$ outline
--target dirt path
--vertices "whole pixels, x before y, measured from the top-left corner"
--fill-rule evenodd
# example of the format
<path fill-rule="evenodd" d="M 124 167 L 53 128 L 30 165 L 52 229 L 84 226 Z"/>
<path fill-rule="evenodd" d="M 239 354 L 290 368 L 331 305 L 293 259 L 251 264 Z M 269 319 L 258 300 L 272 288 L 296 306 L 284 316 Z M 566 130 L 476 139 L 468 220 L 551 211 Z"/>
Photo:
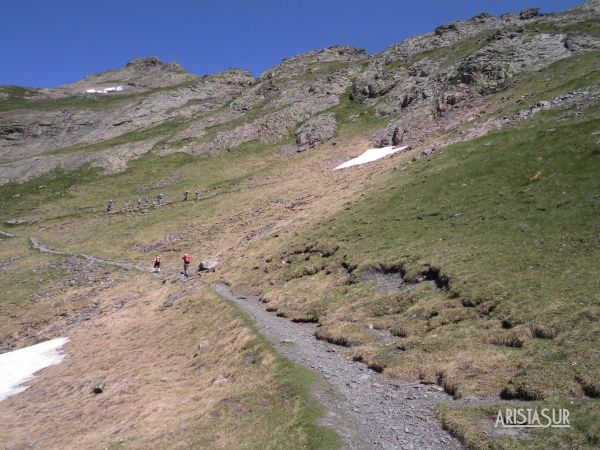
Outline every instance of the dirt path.
<path fill-rule="evenodd" d="M 390 381 L 345 354 L 345 348 L 314 339 L 316 324 L 296 323 L 266 311 L 263 304 L 255 297 L 247 297 L 234 293 L 224 284 L 212 284 L 212 289 L 223 298 L 233 302 L 253 319 L 259 332 L 268 338 L 279 352 L 293 361 L 323 375 L 328 383 L 316 383 L 314 394 L 326 408 L 326 414 L 322 422 L 336 430 L 344 440 L 344 448 L 349 449 L 379 448 L 384 449 L 447 449 L 460 448 L 460 444 L 442 429 L 434 415 L 433 408 L 437 402 L 449 402 L 450 398 L 436 386 L 425 386 L 418 383 L 411 383 Z M 150 269 L 144 266 L 97 258 L 92 256 L 49 248 L 33 236 L 31 241 L 34 248 L 42 252 L 60 255 L 78 256 L 98 264 L 115 266 L 127 270 L 136 270 L 148 273 Z"/>
<path fill-rule="evenodd" d="M 105 260 L 84 254 L 70 252 L 49 248 L 39 240 L 31 236 L 30 238 L 33 248 L 41 252 L 59 255 L 80 257 L 94 263 L 112 266 L 127 270 L 138 270 L 146 273 L 152 271 L 149 267 L 120 262 L 112 260 Z"/>
<path fill-rule="evenodd" d="M 317 386 L 315 394 L 328 409 L 323 423 L 335 429 L 345 439 L 345 448 L 352 449 L 376 448 L 389 449 L 445 449 L 460 448 L 460 444 L 443 430 L 434 415 L 433 408 L 437 402 L 449 402 L 451 398 L 434 386 L 426 386 L 416 383 L 390 381 L 344 354 L 344 348 L 314 338 L 315 324 L 295 323 L 267 312 L 258 298 L 236 294 L 226 284 L 213 284 L 212 289 L 222 297 L 233 302 L 254 319 L 258 331 L 272 342 L 280 353 L 297 363 L 322 374 L 334 390 L 327 390 L 327 384 Z"/>

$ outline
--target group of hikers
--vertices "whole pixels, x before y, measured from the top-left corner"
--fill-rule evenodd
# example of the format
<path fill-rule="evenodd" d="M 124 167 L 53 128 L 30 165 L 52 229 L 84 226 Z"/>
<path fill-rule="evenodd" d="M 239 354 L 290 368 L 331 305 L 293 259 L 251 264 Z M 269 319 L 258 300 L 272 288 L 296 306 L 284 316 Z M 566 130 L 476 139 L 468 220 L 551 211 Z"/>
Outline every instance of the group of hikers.
<path fill-rule="evenodd" d="M 146 196 L 143 202 L 141 197 L 136 202 L 136 209 L 141 209 L 142 206 L 147 207 L 154 206 L 153 198 L 150 196 Z M 161 206 L 164 202 L 164 197 L 162 193 L 159 193 L 156 197 L 156 206 Z M 114 212 L 114 203 L 112 199 L 108 201 L 107 208 L 107 212 Z M 188 201 L 190 191 L 186 190 L 183 194 L 183 202 Z M 201 197 L 201 193 L 200 190 L 196 190 L 194 194 L 195 196 L 195 201 L 199 201 Z M 130 199 L 127 203 L 127 211 L 133 210 L 133 203 Z"/>
<path fill-rule="evenodd" d="M 183 274 L 185 277 L 189 277 L 189 269 L 191 258 L 187 253 L 182 257 L 183 263 Z M 161 255 L 156 255 L 154 259 L 153 272 L 161 272 Z M 144 200 L 144 207 L 155 206 L 151 196 L 146 196 Z M 164 197 L 162 193 L 159 193 L 156 197 L 156 206 L 161 206 L 164 201 Z M 114 212 L 114 202 L 112 199 L 108 201 L 107 212 Z M 187 202 L 191 191 L 186 190 L 183 194 L 183 201 Z M 195 190 L 195 200 L 199 201 L 201 197 L 201 193 L 200 190 Z M 143 203 L 141 198 L 139 198 L 136 203 L 137 210 L 138 209 L 142 208 Z M 128 201 L 127 206 L 128 211 L 133 209 L 132 201 Z"/>
<path fill-rule="evenodd" d="M 183 274 L 185 277 L 189 277 L 189 267 L 191 260 L 191 258 L 186 252 L 182 258 L 183 262 Z M 154 259 L 153 273 L 154 272 L 160 272 L 161 261 L 161 257 L 160 255 L 156 255 Z"/>

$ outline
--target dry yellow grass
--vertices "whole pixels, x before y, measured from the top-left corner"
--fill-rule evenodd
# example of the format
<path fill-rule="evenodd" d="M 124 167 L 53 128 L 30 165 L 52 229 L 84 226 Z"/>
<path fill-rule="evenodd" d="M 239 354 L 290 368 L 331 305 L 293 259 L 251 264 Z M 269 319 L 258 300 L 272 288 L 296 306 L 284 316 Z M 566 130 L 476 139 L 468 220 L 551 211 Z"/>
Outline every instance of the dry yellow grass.
<path fill-rule="evenodd" d="M 282 384 L 281 377 L 296 370 L 274 355 L 270 347 L 260 340 L 235 310 L 204 286 L 174 300 L 172 308 L 160 308 L 169 295 L 189 286 L 163 284 L 145 275 L 132 276 L 126 283 L 120 283 L 95 298 L 103 312 L 91 321 L 82 323 L 68 331 L 70 342 L 63 348 L 68 356 L 62 364 L 46 369 L 27 391 L 0 403 L 0 441 L 9 448 L 33 445 L 50 449 L 79 448 L 117 447 L 134 448 L 260 448 L 268 443 L 279 443 L 282 447 L 310 445 L 311 426 L 303 427 L 309 408 L 302 381 L 292 385 Z M 100 380 L 106 383 L 105 391 L 97 396 L 90 391 Z M 329 437 L 324 440 L 325 447 L 335 441 Z M 57 331 L 55 322 L 46 332 Z M 287 435 L 292 428 L 295 434 Z"/>

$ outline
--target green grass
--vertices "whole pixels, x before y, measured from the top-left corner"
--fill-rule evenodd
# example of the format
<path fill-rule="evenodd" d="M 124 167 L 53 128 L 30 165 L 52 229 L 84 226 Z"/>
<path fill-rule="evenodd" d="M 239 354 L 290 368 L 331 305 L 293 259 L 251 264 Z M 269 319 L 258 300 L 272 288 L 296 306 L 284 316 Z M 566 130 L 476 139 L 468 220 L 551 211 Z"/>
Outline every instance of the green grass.
<path fill-rule="evenodd" d="M 1 91 L 9 93 L 9 97 L 0 101 L 0 111 L 22 110 L 43 111 L 51 111 L 60 109 L 71 108 L 89 110 L 103 110 L 116 108 L 131 103 L 135 102 L 155 93 L 176 90 L 193 84 L 195 80 L 174 85 L 156 88 L 140 93 L 127 94 L 85 95 L 60 98 L 35 98 L 37 90 L 10 86 L 0 87 Z"/>
<path fill-rule="evenodd" d="M 405 69 L 425 59 L 439 62 L 440 69 L 446 68 L 465 58 L 490 44 L 490 40 L 494 33 L 494 30 L 487 30 L 453 44 L 445 47 L 438 47 L 418 53 L 406 60 L 401 60 L 391 61 L 385 64 L 384 69 L 389 72 L 392 72 L 401 69 Z"/>
<path fill-rule="evenodd" d="M 594 36 L 600 35 L 600 19 L 596 18 L 588 18 L 582 21 L 566 23 L 552 22 L 543 18 L 536 21 L 529 22 L 523 26 L 530 33 L 545 33 L 549 34 L 564 33 L 577 33 L 588 34 Z"/>
<path fill-rule="evenodd" d="M 0 111 L 14 109 L 21 105 L 31 101 L 38 93 L 38 89 L 25 88 L 17 86 L 12 86 L 0 86 Z"/>
<path fill-rule="evenodd" d="M 352 66 L 359 65 L 362 61 L 337 61 L 317 61 L 309 63 L 309 71 L 299 76 L 298 79 L 308 81 L 323 78 L 329 75 Z"/>
<path fill-rule="evenodd" d="M 53 182 L 50 188 L 38 189 L 38 179 L 19 185 L 0 186 L 0 193 L 11 199 L 9 206 L 3 210 L 3 219 L 42 219 L 43 231 L 24 225 L 13 227 L 20 232 L 39 236 L 52 246 L 86 252 L 103 257 L 140 262 L 148 256 L 139 250 L 131 250 L 132 246 L 146 245 L 159 239 L 167 233 L 186 227 L 188 223 L 201 224 L 205 217 L 207 224 L 222 207 L 234 209 L 240 206 L 236 199 L 244 196 L 253 185 L 265 183 L 271 170 L 277 170 L 278 164 L 288 164 L 287 159 L 277 154 L 278 146 L 249 142 L 230 152 L 223 152 L 218 155 L 195 157 L 181 152 L 166 156 L 146 155 L 132 162 L 127 170 L 121 173 L 102 176 L 93 172 L 86 178 L 78 172 L 58 173 L 45 177 L 43 182 Z M 163 208 L 125 213 L 126 200 L 135 201 L 148 195 L 155 197 L 159 192 L 163 192 L 167 205 Z M 204 200 L 196 207 L 186 207 L 181 200 L 183 191 L 201 189 Z M 108 199 L 114 199 L 117 213 L 108 216 L 104 213 Z M 208 235 L 203 234 L 200 242 L 209 242 L 213 235 L 222 232 L 217 228 Z M 165 187 L 151 187 L 161 180 L 169 181 Z M 19 191 L 20 197 L 12 196 Z"/>
<path fill-rule="evenodd" d="M 488 45 L 491 42 L 490 39 L 494 32 L 493 30 L 487 30 L 470 37 L 462 40 L 450 46 L 435 48 L 417 54 L 406 64 L 411 65 L 425 58 L 439 62 L 441 68 L 447 67 L 463 59 Z"/>
<path fill-rule="evenodd" d="M 15 218 L 15 216 L 30 211 L 35 211 L 38 207 L 52 203 L 62 197 L 66 197 L 73 198 L 69 194 L 69 189 L 74 186 L 78 186 L 99 178 L 100 174 L 98 170 L 90 167 L 84 167 L 79 169 L 67 171 L 58 170 L 23 183 L 10 183 L 0 186 L 0 192 L 5 200 L 3 210 L 0 216 L 5 220 Z"/>
<path fill-rule="evenodd" d="M 409 63 L 407 61 L 401 60 L 397 60 L 385 64 L 385 67 L 384 65 L 385 70 L 390 71 L 392 72 L 401 68 L 407 68 Z"/>
<path fill-rule="evenodd" d="M 239 440 L 243 448 L 269 448 L 294 449 L 298 448 L 317 449 L 336 449 L 342 445 L 339 436 L 330 429 L 317 424 L 324 411 L 323 406 L 316 402 L 312 396 L 312 385 L 318 381 L 316 374 L 280 356 L 276 356 L 276 361 L 274 375 L 274 386 L 270 389 L 280 398 L 272 398 L 274 404 L 272 409 L 263 412 L 266 416 L 263 420 L 269 424 L 264 434 L 257 433 L 253 436 L 241 435 Z M 257 334 L 246 350 L 252 353 L 259 354 L 268 352 L 275 354 L 273 346 L 261 335 Z M 256 418 L 248 417 L 240 423 L 237 417 L 235 427 L 245 427 L 252 428 Z M 242 318 L 248 327 L 254 328 L 252 321 L 235 306 L 231 305 L 235 310 L 237 315 Z M 290 428 L 288 415 L 290 410 L 294 410 L 296 416 L 293 424 Z M 247 397 L 247 393 L 242 389 L 239 395 Z M 297 402 L 296 406 L 290 407 L 290 402 Z"/>
<path fill-rule="evenodd" d="M 135 199 L 149 195 L 155 196 L 159 191 L 164 193 L 167 200 L 179 199 L 184 188 L 201 188 L 204 192 L 209 191 L 235 188 L 242 180 L 254 174 L 257 169 L 266 170 L 275 150 L 279 146 L 252 141 L 241 145 L 233 152 L 225 151 L 213 156 L 193 156 L 186 153 L 176 153 L 165 156 L 158 156 L 151 152 L 131 162 L 124 172 L 105 175 L 95 168 L 85 167 L 70 171 L 59 170 L 23 183 L 10 183 L 0 186 L 0 193 L 5 199 L 3 213 L 0 217 L 5 220 L 17 217 L 28 218 L 40 218 L 38 208 L 50 217 L 64 217 L 64 213 L 69 212 L 79 214 L 94 207 L 105 206 L 107 199 Z M 182 172 L 181 180 L 173 185 L 161 188 L 148 187 L 162 179 L 170 177 L 174 172 Z M 49 211 L 55 212 L 62 211 L 56 216 Z"/>
<path fill-rule="evenodd" d="M 59 255 L 43 254 L 32 248 L 28 236 L 19 236 L 13 238 L 0 240 L 0 262 L 13 261 L 0 269 L 0 278 L 2 278 L 0 293 L 0 342 L 19 336 L 31 329 L 42 326 L 79 310 L 89 307 L 93 300 L 84 296 L 76 301 L 68 300 L 76 295 L 92 291 L 93 286 L 84 284 L 66 291 L 64 286 L 68 284 L 68 277 L 74 275 L 63 264 L 68 257 Z M 116 280 L 120 278 L 119 270 L 114 270 L 111 277 Z"/>
<path fill-rule="evenodd" d="M 600 108 L 591 108 L 581 118 L 559 119 L 565 111 L 547 112 L 517 127 L 445 148 L 430 161 L 423 161 L 398 169 L 366 197 L 343 212 L 322 220 L 297 238 L 291 238 L 284 248 L 288 253 L 314 242 L 341 246 L 336 257 L 322 260 L 332 273 L 297 278 L 268 289 L 276 307 L 283 303 L 290 317 L 305 315 L 308 307 L 319 305 L 320 322 L 375 323 L 390 330 L 405 329 L 399 344 L 406 350 L 399 352 L 384 348 L 357 348 L 358 355 L 369 363 L 385 367 L 391 376 L 437 380 L 453 395 L 502 395 L 538 399 L 560 394 L 578 396 L 597 390 L 598 368 L 590 362 L 598 358 L 597 324 L 600 316 L 600 301 L 595 270 L 600 252 L 598 237 L 600 203 L 595 199 L 600 190 L 597 174 L 600 168 L 597 132 L 600 128 Z M 404 268 L 409 279 L 433 267 L 451 280 L 448 293 L 425 287 L 411 292 L 392 295 L 376 294 L 364 283 L 345 285 L 339 275 L 341 255 L 345 255 L 346 263 L 359 264 L 355 272 L 382 264 Z M 269 265 L 269 278 L 286 275 L 275 265 Z M 293 262 L 299 270 L 304 262 Z"/>
<path fill-rule="evenodd" d="M 379 117 L 374 114 L 373 108 L 362 103 L 350 99 L 350 93 L 348 92 L 341 97 L 339 104 L 329 109 L 328 112 L 334 112 L 338 125 L 338 135 L 348 139 L 355 137 L 359 135 L 373 132 L 387 124 L 390 118 L 386 117 Z"/>
<path fill-rule="evenodd" d="M 514 112 L 535 105 L 538 101 L 551 99 L 561 94 L 591 86 L 600 82 L 600 52 L 587 52 L 589 53 L 578 54 L 555 62 L 541 70 L 528 76 L 521 80 L 515 80 L 512 86 L 509 86 L 497 95 L 502 96 L 509 95 L 513 98 L 504 101 L 504 107 L 498 112 L 493 112 L 496 114 Z M 525 99 L 520 100 L 523 95 Z"/>
<path fill-rule="evenodd" d="M 598 36 L 600 35 L 600 19 L 596 17 L 597 18 L 590 18 L 583 21 L 567 25 L 562 27 L 562 31 L 567 32 L 583 33 Z"/>
<path fill-rule="evenodd" d="M 186 126 L 189 121 L 179 117 L 177 117 L 146 128 L 133 131 L 108 139 L 92 144 L 80 144 L 44 152 L 44 154 L 63 154 L 77 152 L 92 152 L 112 147 L 139 142 L 160 137 L 163 139 L 167 138 Z"/>

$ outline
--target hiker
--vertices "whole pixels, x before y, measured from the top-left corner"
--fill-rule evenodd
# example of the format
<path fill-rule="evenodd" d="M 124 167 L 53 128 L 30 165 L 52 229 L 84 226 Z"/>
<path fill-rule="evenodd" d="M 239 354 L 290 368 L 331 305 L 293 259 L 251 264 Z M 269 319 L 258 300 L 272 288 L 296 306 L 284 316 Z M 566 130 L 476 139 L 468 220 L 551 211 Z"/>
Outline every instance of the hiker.
<path fill-rule="evenodd" d="M 127 204 L 127 209 L 128 211 L 132 209 L 132 203 L 130 199 Z"/>
<path fill-rule="evenodd" d="M 183 194 L 184 198 L 184 201 L 187 201 L 188 199 L 189 191 L 186 190 Z"/>
<path fill-rule="evenodd" d="M 161 193 L 160 192 L 157 196 L 157 205 L 160 206 L 161 206 L 163 198 L 163 194 Z"/>
<path fill-rule="evenodd" d="M 137 203 L 137 207 L 138 209 L 141 208 L 142 200 L 141 198 L 138 198 Z"/>
<path fill-rule="evenodd" d="M 108 201 L 107 212 L 112 212 L 113 210 L 113 200 L 110 200 Z"/>
<path fill-rule="evenodd" d="M 149 196 L 148 196 L 145 198 L 145 202 L 147 205 L 152 203 L 151 197 Z"/>
<path fill-rule="evenodd" d="M 186 253 L 183 257 L 184 276 L 188 277 L 189 275 L 189 270 L 190 260 L 191 260 L 190 256 Z"/>
<path fill-rule="evenodd" d="M 160 272 L 160 259 L 161 259 L 160 255 L 156 255 L 154 259 L 154 265 L 153 272 Z"/>
<path fill-rule="evenodd" d="M 195 192 L 195 199 L 197 202 L 200 198 L 200 192 L 201 191 L 197 190 Z"/>

